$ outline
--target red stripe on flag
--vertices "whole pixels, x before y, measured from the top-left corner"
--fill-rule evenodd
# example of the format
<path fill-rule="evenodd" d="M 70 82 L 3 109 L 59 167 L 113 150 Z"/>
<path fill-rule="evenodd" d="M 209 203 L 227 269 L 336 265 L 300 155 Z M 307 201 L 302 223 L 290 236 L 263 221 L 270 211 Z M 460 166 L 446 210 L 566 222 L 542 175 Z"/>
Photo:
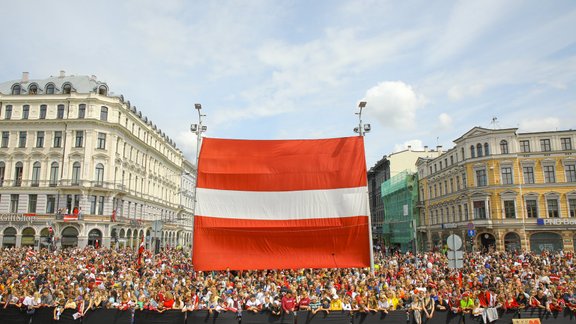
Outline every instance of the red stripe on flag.
<path fill-rule="evenodd" d="M 316 140 L 239 140 L 206 138 L 203 143 L 199 161 L 198 188 L 248 191 L 283 191 L 325 189 L 348 188 L 366 186 L 366 164 L 365 160 L 363 138 L 359 136 L 353 137 Z"/>
<path fill-rule="evenodd" d="M 74 221 L 78 220 L 78 215 L 75 215 L 67 214 L 63 216 L 63 219 L 65 222 L 70 221 Z"/>

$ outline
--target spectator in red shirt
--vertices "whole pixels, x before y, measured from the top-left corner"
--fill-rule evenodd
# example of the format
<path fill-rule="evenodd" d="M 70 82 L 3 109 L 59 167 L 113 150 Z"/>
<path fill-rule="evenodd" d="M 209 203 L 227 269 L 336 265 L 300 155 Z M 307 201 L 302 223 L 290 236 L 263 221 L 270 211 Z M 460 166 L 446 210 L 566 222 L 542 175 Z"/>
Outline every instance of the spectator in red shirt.
<path fill-rule="evenodd" d="M 292 292 L 288 291 L 281 301 L 281 305 L 283 310 L 286 314 L 290 314 L 290 313 L 295 311 L 296 301 L 294 297 L 292 296 Z"/>

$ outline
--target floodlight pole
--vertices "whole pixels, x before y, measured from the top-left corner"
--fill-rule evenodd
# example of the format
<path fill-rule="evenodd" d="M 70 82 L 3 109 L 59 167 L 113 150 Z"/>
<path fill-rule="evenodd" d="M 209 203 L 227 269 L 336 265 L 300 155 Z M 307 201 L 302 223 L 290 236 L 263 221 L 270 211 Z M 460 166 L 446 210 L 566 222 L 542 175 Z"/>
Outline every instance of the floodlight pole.
<path fill-rule="evenodd" d="M 370 271 L 372 275 L 374 275 L 375 269 L 374 261 L 373 242 L 373 238 L 371 218 L 369 200 L 367 201 L 368 207 L 367 209 L 368 213 L 368 218 L 369 240 L 369 245 L 370 267 Z M 359 116 L 359 122 L 357 130 L 356 130 L 360 137 L 364 137 L 369 130 L 369 126 L 367 123 L 368 128 L 365 129 L 365 125 L 362 122 L 362 109 L 366 107 L 366 101 L 362 101 L 358 103 L 359 112 L 355 113 Z M 368 195 L 369 197 L 369 192 Z"/>
<path fill-rule="evenodd" d="M 199 161 L 200 151 L 202 140 L 202 133 L 206 131 L 207 127 L 202 125 L 202 117 L 205 117 L 206 115 L 201 114 L 202 105 L 197 102 L 194 106 L 198 113 L 198 124 L 191 124 L 191 132 L 195 133 L 197 137 L 196 152 L 196 166 L 194 186 L 193 195 L 194 193 L 193 217 L 196 217 L 197 199 L 197 191 L 199 171 L 199 166 L 198 168 Z M 192 245 L 194 238 L 194 230 L 192 230 Z M 191 254 L 193 253 L 193 249 L 191 249 Z"/>

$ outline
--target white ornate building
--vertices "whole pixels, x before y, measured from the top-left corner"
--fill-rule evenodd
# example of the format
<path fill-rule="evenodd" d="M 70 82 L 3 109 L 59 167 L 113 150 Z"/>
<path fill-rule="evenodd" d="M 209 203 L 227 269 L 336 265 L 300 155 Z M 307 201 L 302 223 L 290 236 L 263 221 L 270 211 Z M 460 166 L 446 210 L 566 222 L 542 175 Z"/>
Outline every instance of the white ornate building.
<path fill-rule="evenodd" d="M 88 245 L 137 247 L 144 236 L 149 245 L 153 221 L 161 221 L 161 230 L 158 234 L 161 246 L 179 246 L 190 247 L 192 239 L 192 194 L 194 167 L 185 158 L 172 139 L 120 95 L 112 95 L 106 83 L 98 81 L 94 76 L 66 76 L 62 70 L 59 76 L 38 80 L 29 79 L 28 73 L 23 73 L 22 79 L 0 83 L 0 243 L 4 246 L 44 246 L 52 231 L 56 246 L 84 246 Z"/>

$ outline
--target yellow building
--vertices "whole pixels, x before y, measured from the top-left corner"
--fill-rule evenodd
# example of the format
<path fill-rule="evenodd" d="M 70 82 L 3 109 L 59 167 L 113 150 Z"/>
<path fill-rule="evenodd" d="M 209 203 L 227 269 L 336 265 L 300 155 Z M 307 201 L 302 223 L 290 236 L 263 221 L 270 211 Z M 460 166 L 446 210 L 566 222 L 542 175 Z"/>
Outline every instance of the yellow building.
<path fill-rule="evenodd" d="M 517 133 L 517 128 L 503 129 L 489 129 L 475 127 L 454 141 L 456 146 L 435 159 L 418 159 L 420 223 L 418 230 L 419 241 L 424 243 L 423 248 L 430 249 L 442 246 L 447 236 L 453 233 L 467 238 L 467 249 L 486 249 L 493 248 L 500 250 L 529 249 L 536 252 L 547 250 L 574 250 L 576 243 L 576 153 L 575 146 L 576 130 L 524 133 Z"/>

